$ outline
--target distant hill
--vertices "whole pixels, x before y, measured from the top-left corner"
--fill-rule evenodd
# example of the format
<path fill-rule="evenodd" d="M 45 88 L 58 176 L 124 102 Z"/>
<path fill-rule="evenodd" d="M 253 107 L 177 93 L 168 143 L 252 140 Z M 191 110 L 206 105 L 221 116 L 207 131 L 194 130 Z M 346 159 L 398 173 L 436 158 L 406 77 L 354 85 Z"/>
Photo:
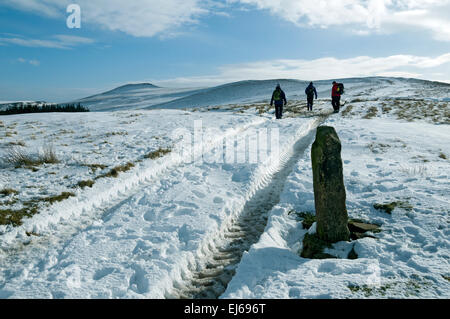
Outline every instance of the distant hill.
<path fill-rule="evenodd" d="M 142 83 L 138 84 L 127 84 L 116 88 L 106 92 L 91 96 L 75 101 L 71 101 L 71 103 L 80 103 L 84 106 L 88 107 L 91 111 L 111 111 L 131 109 L 139 109 L 151 107 L 151 106 L 180 98 L 189 95 L 194 94 L 199 90 L 190 88 L 186 89 L 180 89 L 162 88 L 149 83 Z"/>
<path fill-rule="evenodd" d="M 161 88 L 149 83 L 127 84 L 106 92 L 75 101 L 70 103 L 80 103 L 93 111 L 108 111 L 132 109 L 181 108 L 203 107 L 241 103 L 269 102 L 273 91 L 278 82 L 286 94 L 288 100 L 306 99 L 304 91 L 310 81 L 306 81 L 287 79 L 274 79 L 272 80 L 252 80 L 230 83 L 214 87 L 193 89 L 189 88 Z M 398 98 L 409 97 L 449 101 L 450 84 L 414 79 L 383 77 L 367 77 L 359 78 L 334 79 L 345 84 L 346 93 L 343 98 L 363 98 L 368 95 L 372 97 L 393 97 Z M 328 80 L 313 81 L 318 92 L 319 98 L 330 98 L 333 78 Z"/>
<path fill-rule="evenodd" d="M 102 94 L 108 94 L 126 92 L 131 90 L 150 89 L 155 89 L 159 88 L 159 87 L 150 83 L 138 83 L 134 84 L 129 84 L 123 85 L 111 90 L 104 93 Z"/>

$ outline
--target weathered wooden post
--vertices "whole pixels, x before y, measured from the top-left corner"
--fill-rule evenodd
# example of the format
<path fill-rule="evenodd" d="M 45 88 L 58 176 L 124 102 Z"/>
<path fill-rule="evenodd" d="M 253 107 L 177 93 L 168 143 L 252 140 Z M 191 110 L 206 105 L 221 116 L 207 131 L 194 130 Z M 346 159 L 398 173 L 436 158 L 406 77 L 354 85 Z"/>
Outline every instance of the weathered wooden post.
<path fill-rule="evenodd" d="M 325 126 L 321 126 L 317 128 L 316 138 L 312 146 L 311 152 L 313 175 L 313 183 L 315 202 L 317 229 L 317 236 L 321 239 L 327 242 L 332 243 L 339 241 L 348 241 L 350 234 L 348 226 L 348 216 L 346 206 L 346 195 L 343 177 L 343 166 L 341 156 L 341 143 L 337 134 L 333 127 Z"/>

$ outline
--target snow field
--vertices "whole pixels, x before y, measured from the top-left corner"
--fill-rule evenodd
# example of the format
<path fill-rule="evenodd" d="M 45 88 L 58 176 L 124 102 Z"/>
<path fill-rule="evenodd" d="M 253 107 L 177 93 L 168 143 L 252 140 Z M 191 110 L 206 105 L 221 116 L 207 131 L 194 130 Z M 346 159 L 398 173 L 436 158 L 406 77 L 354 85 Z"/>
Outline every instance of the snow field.
<path fill-rule="evenodd" d="M 301 241 L 307 231 L 290 211 L 314 212 L 314 201 L 310 153 L 303 158 L 289 177 L 279 203 L 270 213 L 266 230 L 258 242 L 244 255 L 235 275 L 221 298 L 449 298 L 449 239 L 450 230 L 448 225 L 450 184 L 448 176 L 449 162 L 437 155 L 448 152 L 450 132 L 448 126 L 437 126 L 421 122 L 413 123 L 385 119 L 381 120 L 345 119 L 334 116 L 325 123 L 335 127 L 342 142 L 342 152 L 349 216 L 380 224 L 382 231 L 374 235 L 379 239 L 366 238 L 351 242 L 340 242 L 325 251 L 340 259 L 311 260 L 300 257 Z M 389 203 L 394 201 L 402 203 L 391 214 L 373 209 L 373 203 Z M 350 260 L 346 258 L 352 247 L 358 255 L 358 259 Z"/>
<path fill-rule="evenodd" d="M 31 239 L 26 233 L 33 233 L 42 235 L 52 226 L 58 225 L 60 221 L 65 220 L 107 207 L 141 184 L 150 180 L 165 170 L 180 164 L 187 160 L 180 151 L 184 146 L 171 139 L 170 133 L 177 129 L 182 128 L 186 130 L 197 120 L 203 120 L 209 124 L 217 125 L 217 131 L 224 134 L 193 146 L 197 149 L 191 149 L 194 156 L 202 155 L 201 147 L 205 152 L 213 148 L 225 138 L 251 126 L 264 122 L 264 118 L 236 117 L 231 120 L 232 126 L 227 128 L 227 124 L 217 123 L 210 114 L 188 118 L 189 113 L 177 111 L 151 111 L 149 116 L 133 127 L 115 137 L 119 142 L 101 155 L 93 154 L 91 146 L 85 143 L 73 142 L 80 137 L 76 135 L 71 138 L 65 138 L 62 143 L 66 149 L 73 146 L 87 162 L 94 162 L 99 161 L 115 166 L 111 162 L 120 158 L 120 162 L 134 161 L 137 157 L 145 154 L 146 147 L 142 147 L 137 151 L 130 154 L 124 146 L 128 140 L 142 141 L 142 136 L 147 136 L 147 140 L 151 140 L 150 149 L 156 149 L 161 146 L 175 148 L 162 160 L 148 161 L 140 163 L 137 168 L 120 176 L 116 179 L 111 178 L 99 179 L 91 188 L 75 189 L 77 196 L 45 208 L 38 214 L 31 219 L 25 220 L 23 225 L 19 227 L 0 226 L 3 234 L 0 248 L 6 249 L 18 243 L 28 243 Z M 107 131 L 112 122 L 120 114 L 112 113 L 108 116 L 103 113 L 90 115 L 74 115 L 74 119 L 69 123 L 63 115 L 55 114 L 47 115 L 51 120 L 42 126 L 70 127 L 69 132 L 83 132 L 77 134 L 86 134 L 86 128 L 91 134 L 102 135 Z M 20 169 L 18 179 L 17 172 L 6 166 L 3 170 L 4 186 L 15 189 L 20 193 L 28 193 L 26 181 L 30 180 L 51 191 L 53 186 L 48 173 L 55 167 L 44 167 L 38 178 L 33 173 L 25 169 Z M 65 174 L 73 168 L 71 166 L 78 164 L 78 171 L 82 170 L 85 177 L 87 169 L 83 168 L 78 159 L 69 158 L 62 154 L 64 164 L 58 166 L 58 170 L 55 174 L 55 179 L 60 181 Z M 76 179 L 82 180 L 84 176 L 78 173 L 57 189 L 67 190 L 69 184 L 76 184 Z M 151 137 L 162 129 L 164 133 L 163 139 L 170 140 L 161 142 Z M 161 118 L 149 129 L 147 120 L 155 121 L 153 116 Z M 34 145 L 45 143 L 49 136 L 43 136 L 41 141 L 35 141 Z M 20 134 L 26 136 L 34 133 L 26 131 Z M 79 120 L 84 124 L 81 128 L 77 126 Z M 85 125 L 86 118 L 90 121 L 89 125 Z M 13 124 L 19 122 L 12 117 Z M 36 121 L 45 122 L 43 117 Z M 24 124 L 20 123 L 18 128 L 23 128 Z"/>
<path fill-rule="evenodd" d="M 16 251 L 2 261 L 0 288 L 2 296 L 13 298 L 165 298 L 175 282 L 182 282 L 208 252 L 207 247 L 235 214 L 240 211 L 248 197 L 263 183 L 268 180 L 271 170 L 276 170 L 279 164 L 270 160 L 266 163 L 238 163 L 234 164 L 206 163 L 186 163 L 175 151 L 148 167 L 142 164 L 134 170 L 123 174 L 109 184 L 109 179 L 102 180 L 89 189 L 59 204 L 25 222 L 19 229 L 33 229 L 45 235 L 54 223 L 56 230 L 64 219 L 68 225 L 76 224 L 76 235 L 61 236 L 65 239 L 52 241 L 57 232 L 48 237 L 33 239 L 33 244 Z M 281 122 L 253 116 L 236 117 L 234 124 L 230 114 L 221 113 L 222 117 L 213 115 L 220 126 L 234 126 L 216 139 L 216 144 L 223 142 L 225 135 L 245 135 L 245 130 L 255 126 L 265 128 L 273 126 L 279 129 L 282 155 L 299 138 L 317 124 L 317 119 L 300 121 L 292 119 Z M 12 242 L 20 237 L 20 231 L 14 229 L 3 236 Z M 80 225 L 77 218 L 81 212 L 96 220 Z M 240 148 L 237 153 L 252 152 L 245 143 L 236 143 Z M 204 151 L 214 149 L 214 143 L 203 143 Z M 9 271 L 12 262 L 17 271 Z M 235 125 L 243 120 L 243 125 Z M 54 245 L 49 247 L 47 240 Z"/>

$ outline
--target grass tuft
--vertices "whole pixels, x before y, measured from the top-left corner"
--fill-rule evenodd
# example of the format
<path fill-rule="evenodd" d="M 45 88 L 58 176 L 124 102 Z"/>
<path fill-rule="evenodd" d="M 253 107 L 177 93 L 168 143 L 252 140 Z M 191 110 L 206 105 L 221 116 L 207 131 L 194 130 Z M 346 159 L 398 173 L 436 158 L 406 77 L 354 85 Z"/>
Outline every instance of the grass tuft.
<path fill-rule="evenodd" d="M 316 218 L 314 214 L 310 212 L 297 212 L 293 210 L 291 210 L 287 215 L 294 214 L 300 218 L 302 219 L 302 225 L 304 229 L 309 229 L 316 220 Z"/>
<path fill-rule="evenodd" d="M 130 162 L 127 163 L 123 165 L 117 166 L 113 168 L 108 172 L 104 174 L 102 174 L 96 177 L 95 179 L 98 179 L 108 177 L 112 177 L 117 178 L 120 172 L 125 172 L 131 170 L 135 165 L 134 163 Z"/>
<path fill-rule="evenodd" d="M 393 210 L 397 207 L 403 208 L 404 209 L 408 211 L 411 211 L 413 208 L 409 203 L 400 201 L 394 201 L 394 202 L 382 204 L 377 203 L 373 204 L 373 206 L 376 210 L 380 210 L 384 211 L 389 214 L 391 214 Z"/>
<path fill-rule="evenodd" d="M 3 188 L 5 189 L 0 190 L 0 195 L 7 196 L 13 195 L 17 195 L 18 193 L 19 192 L 13 189 L 7 188 Z"/>
<path fill-rule="evenodd" d="M 144 158 L 149 159 L 156 159 L 162 157 L 167 154 L 171 152 L 172 150 L 168 148 L 158 148 L 160 149 L 151 152 L 145 155 Z"/>
<path fill-rule="evenodd" d="M 6 163 L 14 165 L 16 167 L 29 167 L 38 166 L 44 164 L 55 164 L 60 162 L 57 157 L 54 151 L 52 146 L 46 146 L 43 150 L 43 152 L 36 155 L 33 155 L 25 152 L 23 148 L 17 147 L 13 147 L 9 149 L 5 156 L 4 160 Z"/>
<path fill-rule="evenodd" d="M 92 188 L 92 186 L 96 183 L 92 180 L 83 180 L 85 181 L 81 181 L 77 183 L 78 187 L 83 188 L 88 187 Z"/>
<path fill-rule="evenodd" d="M 74 197 L 75 195 L 74 193 L 70 192 L 62 192 L 61 194 L 44 198 L 41 200 L 44 202 L 52 204 L 56 202 L 59 202 L 64 200 L 70 197 Z"/>

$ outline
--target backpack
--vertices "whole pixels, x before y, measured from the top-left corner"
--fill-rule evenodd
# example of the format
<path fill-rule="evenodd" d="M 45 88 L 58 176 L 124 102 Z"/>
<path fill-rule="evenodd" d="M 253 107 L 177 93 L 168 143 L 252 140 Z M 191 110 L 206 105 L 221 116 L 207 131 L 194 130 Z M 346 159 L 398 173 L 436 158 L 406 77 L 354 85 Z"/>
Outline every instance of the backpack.
<path fill-rule="evenodd" d="M 306 90 L 306 94 L 309 96 L 313 95 L 314 93 L 314 88 L 313 86 L 309 86 Z"/>
<path fill-rule="evenodd" d="M 281 96 L 281 90 L 275 90 L 273 95 L 273 99 L 276 101 L 280 101 L 282 99 Z"/>
<path fill-rule="evenodd" d="M 338 87 L 337 91 L 340 95 L 344 94 L 344 87 L 343 83 L 338 83 Z"/>

